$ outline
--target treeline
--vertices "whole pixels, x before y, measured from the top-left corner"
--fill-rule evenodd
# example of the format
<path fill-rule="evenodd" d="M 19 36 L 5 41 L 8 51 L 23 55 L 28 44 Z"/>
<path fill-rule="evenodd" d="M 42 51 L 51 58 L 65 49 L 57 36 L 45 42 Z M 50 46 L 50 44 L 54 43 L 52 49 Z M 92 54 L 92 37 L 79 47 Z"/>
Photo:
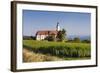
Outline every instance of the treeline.
<path fill-rule="evenodd" d="M 69 41 L 69 38 L 66 42 L 79 43 L 91 43 L 91 41 L 87 39 L 83 40 L 82 40 L 78 37 L 73 38 L 75 39 L 70 39 Z"/>
<path fill-rule="evenodd" d="M 36 37 L 34 36 L 23 36 L 23 40 L 36 40 Z"/>
<path fill-rule="evenodd" d="M 91 41 L 87 39 L 83 40 L 82 40 L 78 37 L 73 38 L 75 39 L 64 39 L 65 42 L 76 43 L 91 43 Z M 36 40 L 36 37 L 34 36 L 23 36 L 23 40 Z M 52 41 L 56 41 L 56 39 L 54 37 L 50 36 L 46 37 L 44 40 Z"/>

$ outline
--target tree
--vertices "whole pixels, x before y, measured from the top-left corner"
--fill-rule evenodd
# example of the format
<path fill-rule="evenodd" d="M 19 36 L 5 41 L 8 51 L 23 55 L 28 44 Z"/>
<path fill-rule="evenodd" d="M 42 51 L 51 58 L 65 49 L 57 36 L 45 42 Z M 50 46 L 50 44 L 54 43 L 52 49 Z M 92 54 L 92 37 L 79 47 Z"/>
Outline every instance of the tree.
<path fill-rule="evenodd" d="M 50 41 L 54 41 L 56 39 L 52 36 L 48 36 L 44 39 Z"/>
<path fill-rule="evenodd" d="M 66 38 L 66 30 L 64 29 L 62 29 L 63 39 L 64 41 Z"/>
<path fill-rule="evenodd" d="M 67 30 L 63 29 L 59 31 L 58 32 L 57 37 L 58 41 L 64 41 L 66 37 L 66 31 Z"/>
<path fill-rule="evenodd" d="M 34 36 L 30 36 L 31 39 L 36 40 L 36 37 Z"/>
<path fill-rule="evenodd" d="M 88 40 L 82 40 L 83 43 L 90 43 L 92 41 Z"/>
<path fill-rule="evenodd" d="M 76 42 L 81 42 L 80 38 L 76 37 L 75 37 L 73 41 Z"/>

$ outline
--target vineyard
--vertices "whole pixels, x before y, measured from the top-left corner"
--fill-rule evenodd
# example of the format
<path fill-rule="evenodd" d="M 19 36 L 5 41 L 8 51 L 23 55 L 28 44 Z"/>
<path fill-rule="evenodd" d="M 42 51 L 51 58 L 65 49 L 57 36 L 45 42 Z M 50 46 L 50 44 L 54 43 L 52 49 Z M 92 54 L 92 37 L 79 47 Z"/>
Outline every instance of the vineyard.
<path fill-rule="evenodd" d="M 34 53 L 48 54 L 52 56 L 56 56 L 61 58 L 65 58 L 66 60 L 67 57 L 70 58 L 68 57 L 73 58 L 82 58 L 86 57 L 90 58 L 91 56 L 91 48 L 90 43 L 75 43 L 61 42 L 57 42 L 51 41 L 53 42 L 43 41 L 29 40 L 23 40 L 23 47 L 26 48 L 31 51 L 36 52 Z"/>

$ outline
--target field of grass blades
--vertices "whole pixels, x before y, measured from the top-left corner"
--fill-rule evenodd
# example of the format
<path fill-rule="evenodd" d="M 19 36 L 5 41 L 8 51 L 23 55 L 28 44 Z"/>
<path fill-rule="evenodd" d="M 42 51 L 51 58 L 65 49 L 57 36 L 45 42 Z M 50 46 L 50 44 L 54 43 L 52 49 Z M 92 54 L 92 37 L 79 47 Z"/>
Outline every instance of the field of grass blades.
<path fill-rule="evenodd" d="M 23 40 L 23 47 L 28 49 L 36 53 L 50 54 L 51 55 L 61 57 L 77 57 L 75 58 L 84 57 L 91 57 L 91 47 L 89 43 L 73 43 L 59 42 L 53 42 L 43 41 L 29 40 Z"/>

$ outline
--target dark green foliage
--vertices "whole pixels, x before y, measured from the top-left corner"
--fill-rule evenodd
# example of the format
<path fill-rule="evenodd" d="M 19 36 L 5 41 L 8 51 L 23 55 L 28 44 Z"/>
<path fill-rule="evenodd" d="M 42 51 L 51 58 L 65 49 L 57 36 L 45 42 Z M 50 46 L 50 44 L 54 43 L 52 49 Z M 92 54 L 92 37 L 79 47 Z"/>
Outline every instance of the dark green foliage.
<path fill-rule="evenodd" d="M 62 31 L 59 31 L 57 35 L 57 37 L 58 41 L 62 41 L 63 40 L 63 36 Z"/>
<path fill-rule="evenodd" d="M 88 40 L 82 40 L 83 43 L 90 43 L 92 41 Z"/>
<path fill-rule="evenodd" d="M 55 37 L 53 36 L 48 36 L 44 39 L 50 41 L 55 41 Z"/>
<path fill-rule="evenodd" d="M 76 37 L 75 37 L 73 41 L 78 43 L 81 42 L 80 38 Z"/>
<path fill-rule="evenodd" d="M 57 43 L 59 42 L 54 42 L 40 41 L 32 41 L 24 40 L 24 47 L 25 47 L 35 52 L 39 53 L 48 54 L 61 57 L 79 57 L 77 58 L 82 57 L 90 57 L 91 55 L 91 49 L 90 44 L 82 43 L 69 43 L 61 42 Z"/>
<path fill-rule="evenodd" d="M 36 37 L 34 36 L 30 36 L 31 39 L 36 40 Z"/>
<path fill-rule="evenodd" d="M 66 34 L 66 30 L 65 29 L 61 29 L 63 30 L 58 31 L 57 37 L 58 41 L 64 41 L 65 39 Z"/>
<path fill-rule="evenodd" d="M 91 43 L 91 41 L 86 39 L 87 40 L 81 40 L 77 37 L 75 38 L 72 40 L 72 39 L 65 42 L 76 43 Z"/>
<path fill-rule="evenodd" d="M 34 36 L 23 36 L 23 40 L 36 40 L 36 37 Z"/>

